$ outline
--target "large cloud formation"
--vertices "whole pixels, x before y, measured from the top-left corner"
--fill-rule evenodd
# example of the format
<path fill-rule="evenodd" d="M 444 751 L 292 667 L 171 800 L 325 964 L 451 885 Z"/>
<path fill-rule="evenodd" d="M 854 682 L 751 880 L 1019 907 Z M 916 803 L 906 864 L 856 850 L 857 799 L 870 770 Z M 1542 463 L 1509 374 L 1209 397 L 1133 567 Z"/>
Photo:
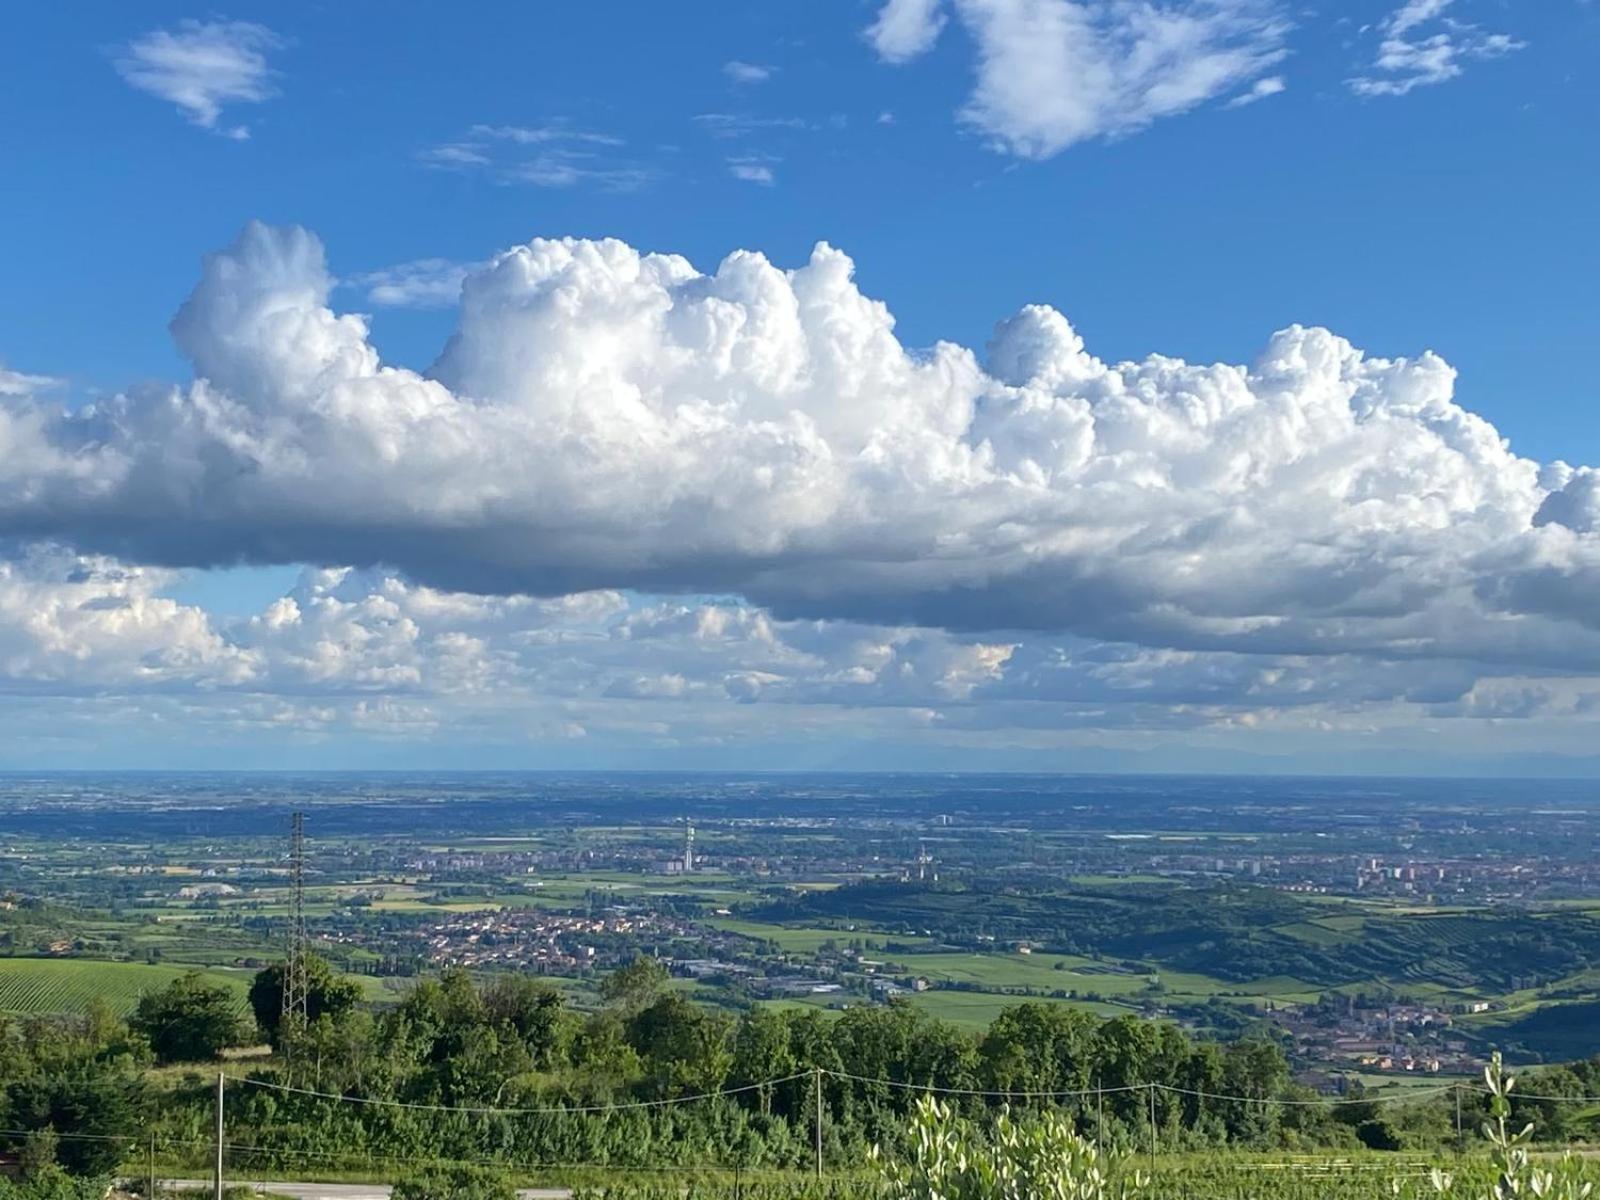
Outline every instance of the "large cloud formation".
<path fill-rule="evenodd" d="M 253 225 L 213 257 L 172 327 L 197 376 L 189 386 L 136 392 L 74 412 L 25 395 L 0 396 L 0 533 L 166 568 L 252 561 L 393 567 L 421 584 L 455 593 L 556 595 L 607 588 L 737 594 L 783 618 L 826 618 L 963 630 L 1031 630 L 1179 651 L 1467 660 L 1549 672 L 1600 669 L 1600 540 L 1592 472 L 1517 458 L 1492 427 L 1452 402 L 1453 370 L 1431 353 L 1404 361 L 1370 358 L 1327 330 L 1292 327 L 1273 336 L 1253 366 L 1098 361 L 1059 312 L 1030 306 L 999 326 L 984 356 L 948 343 L 914 354 L 895 338 L 890 312 L 855 288 L 850 259 L 825 245 L 794 271 L 739 251 L 706 276 L 680 257 L 640 253 L 618 241 L 535 241 L 503 253 L 465 279 L 457 331 L 427 374 L 383 365 L 360 316 L 333 312 L 322 246 L 307 231 Z"/>

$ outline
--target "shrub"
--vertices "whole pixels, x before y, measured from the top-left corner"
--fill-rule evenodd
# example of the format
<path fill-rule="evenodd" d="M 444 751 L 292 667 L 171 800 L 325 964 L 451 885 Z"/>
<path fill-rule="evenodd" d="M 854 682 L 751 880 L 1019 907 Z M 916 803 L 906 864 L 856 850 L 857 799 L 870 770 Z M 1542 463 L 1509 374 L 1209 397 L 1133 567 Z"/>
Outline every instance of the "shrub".
<path fill-rule="evenodd" d="M 1516 1080 L 1506 1074 L 1498 1051 L 1485 1071 L 1485 1080 L 1490 1096 L 1490 1114 L 1482 1129 L 1489 1144 L 1497 1175 L 1492 1185 L 1479 1194 L 1483 1200 L 1590 1200 L 1594 1184 L 1583 1179 L 1583 1164 L 1569 1152 L 1556 1161 L 1553 1169 L 1538 1165 L 1528 1149 L 1535 1130 L 1532 1121 L 1516 1132 L 1510 1131 L 1511 1099 Z M 1431 1175 L 1432 1188 L 1438 1196 L 1459 1200 L 1456 1184 L 1449 1174 L 1435 1168 Z"/>
<path fill-rule="evenodd" d="M 950 1107 L 930 1097 L 919 1099 L 911 1118 L 910 1160 L 892 1160 L 875 1148 L 873 1156 L 879 1167 L 888 1200 L 1124 1200 L 1147 1182 L 1138 1172 L 1121 1173 L 1096 1145 L 1077 1134 L 1068 1118 L 1054 1111 L 1022 1122 L 1003 1112 L 987 1137 L 970 1123 L 956 1119 Z"/>
<path fill-rule="evenodd" d="M 428 1167 L 399 1180 L 393 1186 L 390 1200 L 516 1200 L 515 1188 L 507 1177 L 496 1171 L 468 1165 Z"/>

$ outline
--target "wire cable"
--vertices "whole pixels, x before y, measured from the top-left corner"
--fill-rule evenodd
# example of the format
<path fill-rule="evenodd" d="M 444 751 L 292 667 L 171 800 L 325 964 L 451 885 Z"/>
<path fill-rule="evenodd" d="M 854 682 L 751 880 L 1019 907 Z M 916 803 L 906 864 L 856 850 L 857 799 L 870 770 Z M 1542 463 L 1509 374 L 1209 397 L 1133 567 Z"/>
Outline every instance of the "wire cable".
<path fill-rule="evenodd" d="M 588 1114 L 666 1107 L 745 1093 L 811 1076 L 814 1072 L 804 1071 L 783 1077 L 737 1087 L 651 1100 L 616 1102 L 602 1105 L 518 1107 L 507 1108 L 432 1104 L 330 1093 L 247 1077 L 225 1076 L 229 1081 L 247 1086 L 345 1103 L 398 1108 L 418 1111 L 511 1116 L 529 1115 Z"/>
<path fill-rule="evenodd" d="M 1010 1091 L 955 1088 L 929 1084 L 920 1084 L 903 1081 L 868 1077 L 822 1068 L 821 1073 L 827 1076 L 865 1084 L 886 1086 L 911 1091 L 1002 1099 L 1049 1098 L 1083 1098 L 1147 1090 L 1151 1084 L 1138 1084 L 1086 1089 L 1035 1091 Z"/>

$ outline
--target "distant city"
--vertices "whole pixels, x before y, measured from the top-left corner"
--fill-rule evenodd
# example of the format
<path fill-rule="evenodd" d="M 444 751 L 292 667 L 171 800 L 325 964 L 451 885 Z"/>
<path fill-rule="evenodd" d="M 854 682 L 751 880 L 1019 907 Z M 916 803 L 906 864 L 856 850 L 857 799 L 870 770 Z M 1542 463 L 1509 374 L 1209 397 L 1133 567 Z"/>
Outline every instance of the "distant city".
<path fill-rule="evenodd" d="M 1281 1042 L 1300 1080 L 1329 1095 L 1407 1075 L 1462 1076 L 1480 1069 L 1492 1045 L 1530 1062 L 1600 1052 L 1600 798 L 1584 783 L 997 776 L 433 775 L 286 776 L 172 775 L 13 775 L 0 781 L 8 828 L 0 847 L 0 1008 L 29 1009 L 75 997 L 65 982 L 77 961 L 116 962 L 132 998 L 138 974 L 192 965 L 232 983 L 280 955 L 288 919 L 288 814 L 306 813 L 305 910 L 311 943 L 384 1004 L 424 973 L 443 968 L 549 977 L 579 1006 L 595 1003 L 598 979 L 642 953 L 660 961 L 687 994 L 733 1012 L 773 1003 L 824 1009 L 905 1003 L 955 1023 L 980 1028 L 1022 997 L 1105 1015 L 1126 1013 L 1171 1020 L 1207 1037 L 1268 1036 Z"/>

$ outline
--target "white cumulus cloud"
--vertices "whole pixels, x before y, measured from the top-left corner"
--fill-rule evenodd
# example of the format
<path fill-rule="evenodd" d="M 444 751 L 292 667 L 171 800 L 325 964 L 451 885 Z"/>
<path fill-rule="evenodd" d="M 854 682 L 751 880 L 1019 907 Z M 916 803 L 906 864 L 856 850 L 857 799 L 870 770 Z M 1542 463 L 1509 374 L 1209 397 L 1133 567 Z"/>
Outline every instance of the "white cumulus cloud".
<path fill-rule="evenodd" d="M 360 316 L 335 312 L 321 246 L 309 232 L 253 225 L 207 265 L 171 328 L 197 377 L 185 387 L 139 390 L 73 412 L 10 396 L 0 406 L 0 533 L 166 567 L 251 562 L 387 565 L 428 587 L 463 593 L 556 595 L 607 588 L 737 594 L 779 616 L 977 631 L 1027 631 L 1179 651 L 1492 662 L 1519 669 L 1578 671 L 1600 668 L 1600 545 L 1583 470 L 1520 459 L 1488 423 L 1454 403 L 1454 371 L 1438 357 L 1373 358 L 1327 330 L 1291 327 L 1272 335 L 1254 363 L 1200 365 L 1161 355 L 1122 364 L 1098 360 L 1060 312 L 1032 305 L 1000 324 L 983 354 L 949 343 L 913 353 L 898 341 L 888 308 L 857 290 L 848 257 L 825 245 L 792 270 L 738 251 L 707 275 L 676 255 L 643 254 L 618 241 L 538 240 L 508 250 L 465 278 L 457 331 L 425 374 L 383 364 Z"/>

